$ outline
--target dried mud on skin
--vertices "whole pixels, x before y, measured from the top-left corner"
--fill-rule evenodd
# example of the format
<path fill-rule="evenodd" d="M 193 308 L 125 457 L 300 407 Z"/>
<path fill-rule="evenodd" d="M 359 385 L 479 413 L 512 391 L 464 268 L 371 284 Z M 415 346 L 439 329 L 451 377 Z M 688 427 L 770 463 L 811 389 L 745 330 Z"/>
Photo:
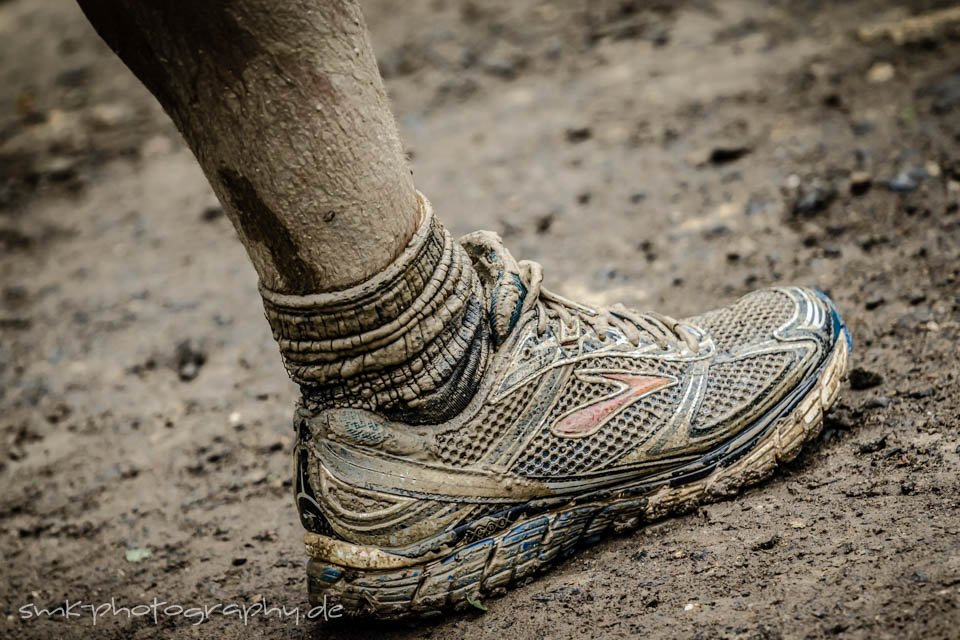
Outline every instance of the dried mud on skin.
<path fill-rule="evenodd" d="M 514 255 L 544 262 L 548 286 L 574 298 L 623 302 L 681 317 L 726 302 L 757 286 L 790 283 L 819 286 L 837 301 L 854 333 L 853 372 L 819 439 L 772 480 L 742 496 L 600 543 L 477 612 L 423 624 L 313 623 L 215 616 L 194 628 L 187 619 L 133 620 L 20 620 L 20 606 L 54 607 L 66 599 L 134 605 L 158 599 L 184 606 L 263 602 L 307 609 L 303 550 L 289 485 L 293 387 L 287 380 L 257 299 L 255 275 L 195 163 L 158 107 L 96 37 L 73 5 L 53 0 L 10 0 L 0 3 L 0 492 L 0 637 L 35 638 L 265 637 L 522 638 L 558 637 L 809 638 L 952 638 L 960 622 L 960 401 L 957 352 L 960 293 L 960 39 L 948 23 L 916 37 L 910 18 L 955 8 L 950 2 L 475 3 L 457 2 L 368 3 L 365 10 L 419 187 L 454 234 L 485 227 L 501 232 Z"/>

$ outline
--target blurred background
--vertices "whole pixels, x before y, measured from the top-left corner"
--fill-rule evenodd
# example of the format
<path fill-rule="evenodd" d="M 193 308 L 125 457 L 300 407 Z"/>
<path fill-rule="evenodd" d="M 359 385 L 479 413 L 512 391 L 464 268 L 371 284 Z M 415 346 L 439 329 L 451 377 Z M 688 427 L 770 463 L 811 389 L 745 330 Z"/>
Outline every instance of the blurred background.
<path fill-rule="evenodd" d="M 827 420 L 824 436 L 776 479 L 742 496 L 601 544 L 477 613 L 429 624 L 372 629 L 393 637 L 695 637 L 700 638 L 955 637 L 960 620 L 960 390 L 957 342 L 960 307 L 960 8 L 956 2 L 855 0 L 528 1 L 368 0 L 364 5 L 378 58 L 419 186 L 454 233 L 489 227 L 501 233 L 514 255 L 543 262 L 548 287 L 580 300 L 630 304 L 681 316 L 724 304 L 755 287 L 792 283 L 817 286 L 831 293 L 851 326 L 856 343 L 850 385 Z M 73 3 L 62 0 L 0 0 L 0 487 L 0 637 L 90 638 L 90 620 L 20 620 L 21 605 L 56 606 L 65 599 L 135 604 L 157 598 L 186 605 L 262 601 L 306 608 L 302 546 L 290 488 L 291 411 L 295 397 L 263 319 L 254 271 L 189 151 L 154 100 L 100 41 Z M 98 637 L 155 638 L 180 630 L 198 637 L 366 637 L 372 628 L 354 622 L 333 627 L 262 620 L 243 627 L 234 620 L 152 622 L 119 618 L 98 623 Z"/>

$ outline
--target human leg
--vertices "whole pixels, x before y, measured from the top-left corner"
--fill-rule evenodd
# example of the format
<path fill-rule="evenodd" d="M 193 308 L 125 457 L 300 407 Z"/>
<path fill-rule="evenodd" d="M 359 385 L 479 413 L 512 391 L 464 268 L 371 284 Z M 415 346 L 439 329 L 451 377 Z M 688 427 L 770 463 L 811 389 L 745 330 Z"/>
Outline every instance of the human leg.
<path fill-rule="evenodd" d="M 413 183 L 357 2 L 350 0 L 315 0 L 218 2 L 109 0 L 80 0 L 79 4 L 101 36 L 157 98 L 192 149 L 249 254 L 265 287 L 289 295 L 339 290 L 355 285 L 384 269 L 402 251 L 418 225 L 419 209 Z"/>

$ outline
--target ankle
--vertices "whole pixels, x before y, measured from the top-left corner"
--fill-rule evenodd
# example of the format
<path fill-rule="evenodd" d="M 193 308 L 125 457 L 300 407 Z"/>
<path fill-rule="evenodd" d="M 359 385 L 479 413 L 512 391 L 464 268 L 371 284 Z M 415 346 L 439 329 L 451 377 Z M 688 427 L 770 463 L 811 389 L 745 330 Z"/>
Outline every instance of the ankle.
<path fill-rule="evenodd" d="M 435 218 L 428 202 L 420 195 L 421 224 L 405 250 L 387 269 L 361 284 L 343 291 L 303 296 L 280 294 L 261 287 L 265 311 L 290 377 L 302 387 L 306 408 L 340 406 L 368 409 L 416 423 L 440 422 L 459 412 L 470 400 L 482 373 L 488 350 L 488 326 L 483 317 L 483 289 L 468 255 Z"/>

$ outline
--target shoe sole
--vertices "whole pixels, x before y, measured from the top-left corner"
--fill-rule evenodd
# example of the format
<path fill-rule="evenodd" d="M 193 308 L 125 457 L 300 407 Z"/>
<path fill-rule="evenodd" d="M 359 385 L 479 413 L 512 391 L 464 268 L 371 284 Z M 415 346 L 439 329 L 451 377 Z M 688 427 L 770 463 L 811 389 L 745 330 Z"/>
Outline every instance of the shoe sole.
<path fill-rule="evenodd" d="M 509 588 L 530 582 L 533 577 L 584 546 L 596 542 L 609 531 L 625 533 L 647 523 L 689 511 L 698 505 L 723 500 L 768 478 L 778 466 L 795 459 L 805 444 L 821 433 L 824 412 L 836 401 L 846 369 L 850 343 L 840 336 L 808 391 L 786 412 L 734 452 L 719 460 L 710 472 L 693 479 L 679 478 L 644 494 L 617 499 L 617 492 L 607 493 L 603 499 L 576 502 L 526 519 L 482 540 L 465 543 L 439 557 L 420 560 L 393 555 L 375 547 L 355 545 L 313 533 L 306 533 L 308 591 L 311 604 L 341 604 L 348 615 L 363 615 L 384 619 L 427 617 L 464 608 L 488 598 L 501 595 Z"/>

